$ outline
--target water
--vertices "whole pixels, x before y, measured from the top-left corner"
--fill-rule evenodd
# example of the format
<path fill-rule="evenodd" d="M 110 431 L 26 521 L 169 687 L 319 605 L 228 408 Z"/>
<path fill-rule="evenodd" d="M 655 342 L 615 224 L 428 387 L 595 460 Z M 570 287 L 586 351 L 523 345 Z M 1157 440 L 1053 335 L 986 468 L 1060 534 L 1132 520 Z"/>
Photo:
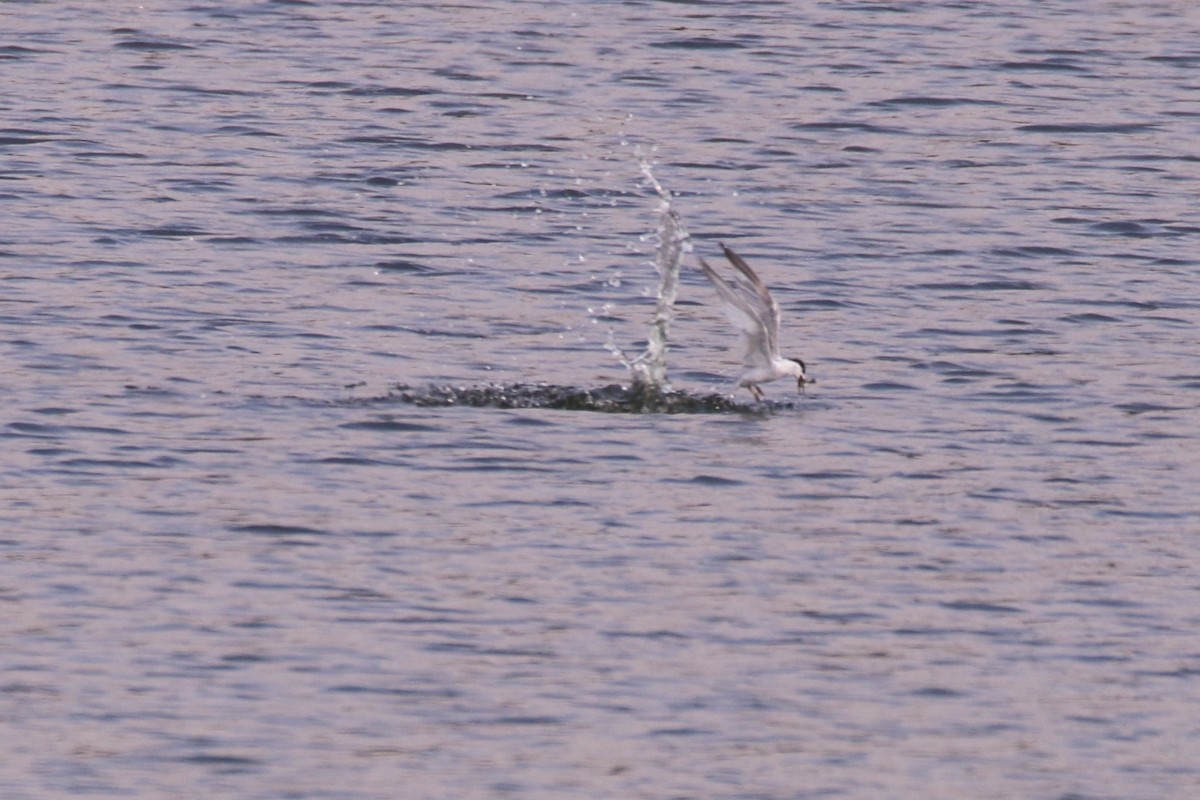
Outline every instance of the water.
<path fill-rule="evenodd" d="M 1192 798 L 1200 781 L 1200 583 L 1195 576 L 1200 386 L 1196 201 L 1200 23 L 1190 3 L 563 3 L 500 3 L 412 8 L 387 4 L 7 4 L 0 8 L 0 326 L 3 468 L 0 478 L 0 748 L 3 797 L 462 798 Z M 638 152 L 650 157 L 702 255 L 726 240 L 759 271 L 783 307 L 785 352 L 804 358 L 818 383 L 801 399 L 784 380 L 763 388 L 782 408 L 767 414 L 601 414 L 569 410 L 416 406 L 397 397 L 397 385 L 606 387 L 627 377 L 604 343 L 639 351 L 654 316 L 657 201 L 639 172 Z M 669 348 L 672 386 L 695 396 L 732 391 L 735 337 L 698 270 L 685 259 Z"/>
<path fill-rule="evenodd" d="M 671 390 L 668 372 L 669 331 L 675 315 L 674 306 L 677 299 L 683 256 L 692 251 L 690 237 L 673 205 L 673 198 L 654 175 L 651 165 L 643 159 L 640 164 L 643 175 L 660 199 L 657 245 L 654 263 L 659 279 L 653 323 L 647 336 L 647 344 L 641 355 L 631 356 L 610 341 L 605 345 L 629 371 L 629 382 L 634 393 L 658 396 Z"/>

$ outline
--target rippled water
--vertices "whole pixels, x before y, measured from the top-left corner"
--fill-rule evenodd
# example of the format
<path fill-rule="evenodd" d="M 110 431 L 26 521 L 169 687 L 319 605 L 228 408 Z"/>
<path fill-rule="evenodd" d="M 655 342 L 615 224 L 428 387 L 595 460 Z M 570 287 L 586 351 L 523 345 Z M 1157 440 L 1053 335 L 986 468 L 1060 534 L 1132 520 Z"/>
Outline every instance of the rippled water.
<path fill-rule="evenodd" d="M 1200 579 L 1196 578 L 1200 424 L 1198 190 L 1200 20 L 1189 2 L 508 3 L 454 5 L 11 3 L 0 6 L 0 385 L 4 398 L 0 484 L 0 794 L 13 800 L 54 797 L 419 798 L 1192 798 L 1200 781 Z M 655 198 L 639 175 L 638 154 L 651 157 L 702 253 L 728 241 L 766 278 L 783 307 L 785 354 L 802 356 L 819 382 L 801 399 L 783 381 L 766 387 L 776 413 L 615 415 L 563 410 L 417 406 L 402 400 L 396 385 L 470 387 L 538 382 L 587 390 L 626 379 L 604 342 L 639 349 L 653 313 Z M 734 337 L 698 270 L 685 266 L 669 363 L 674 388 L 700 395 L 732 391 Z"/>

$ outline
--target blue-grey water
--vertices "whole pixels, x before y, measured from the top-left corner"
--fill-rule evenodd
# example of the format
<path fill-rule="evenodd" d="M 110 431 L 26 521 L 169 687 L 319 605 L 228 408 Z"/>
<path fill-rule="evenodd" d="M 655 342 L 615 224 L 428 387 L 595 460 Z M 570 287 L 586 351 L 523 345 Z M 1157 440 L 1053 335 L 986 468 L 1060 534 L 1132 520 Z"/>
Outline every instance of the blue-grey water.
<path fill-rule="evenodd" d="M 378 800 L 385 798 L 1032 798 L 1082 800 L 1195 798 L 1200 782 L 1200 19 L 1191 0 L 1000 2 L 501 2 L 446 3 L 10 2 L 0 8 L 0 796 L 9 800 L 69 797 Z M 654 311 L 656 198 L 640 175 L 638 156 L 652 160 L 702 254 L 729 243 L 763 274 L 783 308 L 785 354 L 803 356 L 818 383 L 791 409 L 769 414 L 632 414 L 415 406 L 397 400 L 393 387 L 543 382 L 590 388 L 628 379 L 604 343 L 639 349 Z M 676 390 L 732 392 L 735 335 L 692 261 L 685 265 L 669 359 Z M 763 387 L 774 401 L 796 395 L 783 380 Z"/>

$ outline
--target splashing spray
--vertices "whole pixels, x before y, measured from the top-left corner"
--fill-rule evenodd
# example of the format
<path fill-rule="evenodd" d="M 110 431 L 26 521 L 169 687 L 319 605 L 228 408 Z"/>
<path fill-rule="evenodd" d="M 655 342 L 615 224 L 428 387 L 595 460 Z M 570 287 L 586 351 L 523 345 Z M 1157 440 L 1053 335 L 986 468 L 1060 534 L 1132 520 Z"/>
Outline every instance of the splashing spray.
<path fill-rule="evenodd" d="M 611 330 L 606 346 L 630 372 L 634 391 L 662 393 L 671 389 L 667 369 L 667 356 L 669 329 L 674 316 L 674 305 L 677 294 L 680 268 L 683 254 L 692 250 L 689 234 L 672 206 L 671 196 L 656 179 L 648 162 L 642 158 L 640 165 L 642 173 L 660 198 L 657 248 L 654 265 L 660 277 L 655 313 L 645 351 L 632 358 L 612 341 Z"/>

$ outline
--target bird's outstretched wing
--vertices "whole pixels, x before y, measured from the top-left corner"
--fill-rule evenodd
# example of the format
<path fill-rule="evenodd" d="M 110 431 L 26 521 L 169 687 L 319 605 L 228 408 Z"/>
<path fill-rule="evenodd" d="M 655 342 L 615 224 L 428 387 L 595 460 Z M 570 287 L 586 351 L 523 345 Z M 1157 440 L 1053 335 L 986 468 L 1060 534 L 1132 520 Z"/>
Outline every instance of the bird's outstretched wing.
<path fill-rule="evenodd" d="M 780 328 L 780 309 L 767 287 L 749 265 L 729 247 L 720 242 L 719 246 L 728 260 L 750 282 L 750 287 L 742 290 L 748 293 L 752 291 L 755 299 L 755 305 L 767 336 L 771 354 L 777 356 L 779 352 L 778 343 L 778 336 Z"/>
<path fill-rule="evenodd" d="M 733 325 L 742 334 L 743 360 L 747 367 L 759 367 L 770 364 L 772 357 L 778 357 L 779 309 L 764 283 L 744 260 L 730 249 L 722 244 L 722 250 L 728 260 L 745 277 L 746 283 L 726 280 L 702 258 L 698 257 L 702 270 L 719 295 L 727 315 Z"/>

